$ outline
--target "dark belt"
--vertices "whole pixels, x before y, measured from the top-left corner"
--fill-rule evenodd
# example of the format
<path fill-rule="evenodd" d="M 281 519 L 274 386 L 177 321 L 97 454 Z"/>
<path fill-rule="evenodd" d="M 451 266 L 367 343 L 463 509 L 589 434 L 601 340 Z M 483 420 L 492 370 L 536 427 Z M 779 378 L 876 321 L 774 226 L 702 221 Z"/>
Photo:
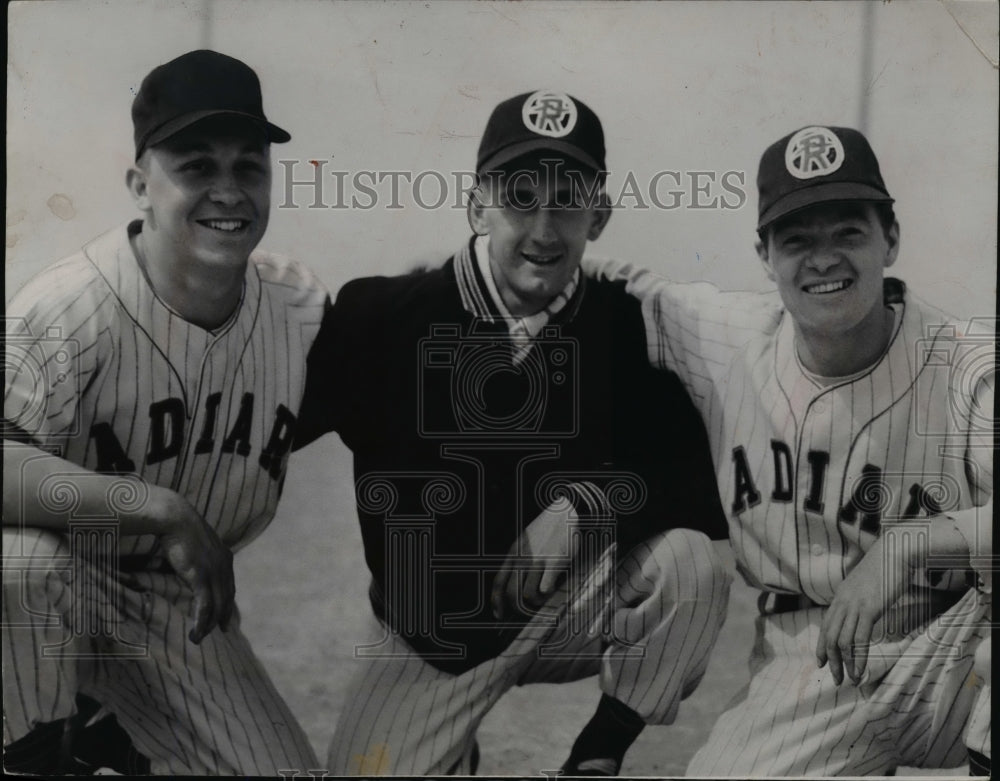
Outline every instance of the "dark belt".
<path fill-rule="evenodd" d="M 822 606 L 812 600 L 803 594 L 793 594 L 764 591 L 758 596 L 758 609 L 761 615 L 773 615 Z"/>

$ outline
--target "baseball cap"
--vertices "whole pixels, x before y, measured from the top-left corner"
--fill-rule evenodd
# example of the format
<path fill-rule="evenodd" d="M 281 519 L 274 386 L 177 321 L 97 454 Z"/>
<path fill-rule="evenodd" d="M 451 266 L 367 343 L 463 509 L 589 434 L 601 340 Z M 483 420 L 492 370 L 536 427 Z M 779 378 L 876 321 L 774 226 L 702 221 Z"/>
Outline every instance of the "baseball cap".
<path fill-rule="evenodd" d="M 477 157 L 477 173 L 495 170 L 521 156 L 537 150 L 549 150 L 571 158 L 599 172 L 605 170 L 605 150 L 603 129 L 597 116 L 586 104 L 567 94 L 549 90 L 539 90 L 513 97 L 498 104 L 492 112 L 481 140 Z"/>
<path fill-rule="evenodd" d="M 226 115 L 245 117 L 263 126 L 269 141 L 280 143 L 290 141 L 290 133 L 269 122 L 264 114 L 259 80 L 254 70 L 241 61 L 211 50 L 195 50 L 187 53 L 155 68 L 144 78 L 131 109 L 137 160 L 147 147 L 157 144 L 189 126 L 209 116 Z"/>
<path fill-rule="evenodd" d="M 892 202 L 881 175 L 877 159 L 866 138 L 858 130 L 842 127 L 808 126 L 789 134 L 770 146 L 761 157 L 757 180 L 759 198 L 758 231 L 784 215 L 818 203 L 855 200 Z"/>

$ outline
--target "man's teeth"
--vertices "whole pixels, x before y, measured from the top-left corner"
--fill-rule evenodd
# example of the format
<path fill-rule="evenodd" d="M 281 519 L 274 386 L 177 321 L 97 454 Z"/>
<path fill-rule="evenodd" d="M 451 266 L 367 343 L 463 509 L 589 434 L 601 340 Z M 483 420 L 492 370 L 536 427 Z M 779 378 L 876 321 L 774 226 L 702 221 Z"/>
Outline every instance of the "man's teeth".
<path fill-rule="evenodd" d="M 807 285 L 805 289 L 807 293 L 820 294 L 835 292 L 846 288 L 849 284 L 849 280 L 839 280 L 841 281 L 823 283 L 812 285 Z"/>
<path fill-rule="evenodd" d="M 240 220 L 208 220 L 203 223 L 216 230 L 228 231 L 229 232 L 238 230 L 244 225 L 244 221 Z"/>
<path fill-rule="evenodd" d="M 551 255 L 535 255 L 524 253 L 524 257 L 533 263 L 542 264 L 548 264 L 556 261 L 560 256 L 559 254 Z"/>

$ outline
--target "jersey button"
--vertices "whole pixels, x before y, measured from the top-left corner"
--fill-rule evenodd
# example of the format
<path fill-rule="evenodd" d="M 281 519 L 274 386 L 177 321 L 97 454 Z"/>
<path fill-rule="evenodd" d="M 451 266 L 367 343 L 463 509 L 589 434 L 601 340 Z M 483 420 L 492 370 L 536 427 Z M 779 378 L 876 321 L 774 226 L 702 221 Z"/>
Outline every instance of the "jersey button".
<path fill-rule="evenodd" d="M 811 553 L 815 556 L 819 556 L 823 555 L 825 551 L 824 547 L 821 544 L 817 543 L 811 546 Z"/>
<path fill-rule="evenodd" d="M 813 408 L 814 412 L 818 414 L 825 414 L 829 406 L 828 402 L 824 399 L 819 399 L 814 403 Z"/>

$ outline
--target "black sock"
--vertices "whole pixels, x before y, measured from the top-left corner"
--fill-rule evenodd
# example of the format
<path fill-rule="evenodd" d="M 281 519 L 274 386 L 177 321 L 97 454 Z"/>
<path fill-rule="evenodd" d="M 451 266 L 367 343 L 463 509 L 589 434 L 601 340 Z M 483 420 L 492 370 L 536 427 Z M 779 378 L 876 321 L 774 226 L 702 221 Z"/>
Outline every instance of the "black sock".
<path fill-rule="evenodd" d="M 151 761 L 136 749 L 130 737 L 120 725 L 115 715 L 107 715 L 91 724 L 91 719 L 97 715 L 101 707 L 98 701 L 79 693 L 76 698 L 77 714 L 71 718 L 71 752 L 74 759 L 83 766 L 95 769 L 103 767 L 110 768 L 124 775 L 149 775 Z"/>
<path fill-rule="evenodd" d="M 614 759 L 620 766 L 625 754 L 645 726 L 645 722 L 635 711 L 612 697 L 603 694 L 594 714 L 575 741 L 567 764 L 571 766 L 590 759 L 607 758 Z"/>
<path fill-rule="evenodd" d="M 110 715 L 93 724 L 82 729 L 73 738 L 73 754 L 75 759 L 93 768 L 107 767 L 125 775 L 148 775 L 150 771 L 150 760 L 136 749 L 129 736 L 119 724 L 115 715 Z"/>
<path fill-rule="evenodd" d="M 37 725 L 30 733 L 3 747 L 3 766 L 5 770 L 44 776 L 57 774 L 65 771 L 68 755 L 64 744 L 65 718 Z"/>
<path fill-rule="evenodd" d="M 991 759 L 987 757 L 979 752 L 969 749 L 969 772 L 970 776 L 984 776 L 991 777 Z"/>

